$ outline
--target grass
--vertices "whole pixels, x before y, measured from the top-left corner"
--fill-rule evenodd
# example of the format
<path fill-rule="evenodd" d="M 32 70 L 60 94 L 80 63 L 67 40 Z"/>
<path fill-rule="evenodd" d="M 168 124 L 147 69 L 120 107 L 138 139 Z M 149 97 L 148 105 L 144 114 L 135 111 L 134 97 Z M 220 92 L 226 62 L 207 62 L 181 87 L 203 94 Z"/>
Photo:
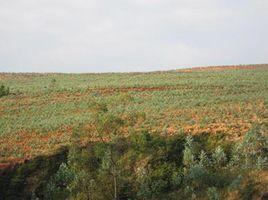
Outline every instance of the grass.
<path fill-rule="evenodd" d="M 197 134 L 205 132 L 211 134 L 226 134 L 228 139 L 237 140 L 243 136 L 254 123 L 267 123 L 268 83 L 268 65 L 245 68 L 241 67 L 233 69 L 226 68 L 222 70 L 209 69 L 189 70 L 178 70 L 163 72 L 141 73 L 117 73 L 95 74 L 10 74 L 4 73 L 0 74 L 0 85 L 4 85 L 10 88 L 10 94 L 0 98 L 0 168 L 9 164 L 14 163 L 40 155 L 50 153 L 62 146 L 68 144 L 74 127 L 78 124 L 87 124 L 92 119 L 89 104 L 90 100 L 101 101 L 105 102 L 112 113 L 126 113 L 145 112 L 146 118 L 140 125 L 152 131 L 166 130 L 169 135 L 175 134 L 182 129 L 186 132 Z"/>

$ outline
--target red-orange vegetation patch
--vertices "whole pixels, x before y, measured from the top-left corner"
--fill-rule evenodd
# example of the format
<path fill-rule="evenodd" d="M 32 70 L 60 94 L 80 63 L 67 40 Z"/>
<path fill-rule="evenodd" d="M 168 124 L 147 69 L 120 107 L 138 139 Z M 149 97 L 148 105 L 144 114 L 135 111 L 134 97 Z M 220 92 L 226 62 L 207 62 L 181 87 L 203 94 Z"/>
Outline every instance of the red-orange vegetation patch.
<path fill-rule="evenodd" d="M 240 123 L 227 124 L 225 123 L 214 123 L 208 124 L 205 126 L 201 126 L 200 124 L 190 125 L 181 125 L 182 130 L 187 134 L 196 135 L 204 133 L 208 133 L 214 135 L 222 133 L 226 135 L 228 140 L 232 141 L 236 141 L 242 139 L 243 136 L 248 132 L 251 127 L 251 123 L 242 122 Z M 167 128 L 167 134 L 169 135 L 173 135 L 179 132 L 180 131 L 176 128 L 171 126 Z"/>
<path fill-rule="evenodd" d="M 20 158 L 9 156 L 11 157 L 6 158 L 4 162 L 0 162 L 0 170 L 12 167 L 16 165 L 17 164 L 22 163 L 26 160 L 28 159 L 26 158 Z"/>
<path fill-rule="evenodd" d="M 31 105 L 40 106 L 48 104 L 58 103 L 65 102 L 63 103 L 71 102 L 75 102 L 79 101 L 88 96 L 95 93 L 102 95 L 109 95 L 122 93 L 135 92 L 140 92 L 140 93 L 157 91 L 178 90 L 186 90 L 191 89 L 190 86 L 186 85 L 166 85 L 168 86 L 144 87 L 112 87 L 90 88 L 88 89 L 84 92 L 63 92 L 51 93 L 51 95 L 47 98 L 49 99 L 44 99 L 42 95 L 38 96 L 22 96 L 18 99 L 7 99 L 6 102 L 10 101 L 11 102 L 9 103 L 14 102 L 15 105 L 11 108 L 15 110 L 19 108 L 31 106 Z"/>
<path fill-rule="evenodd" d="M 195 67 L 184 69 L 178 69 L 177 71 L 181 72 L 185 72 L 202 71 L 217 71 L 230 70 L 247 69 L 257 69 L 264 68 L 268 69 L 268 64 L 261 64 L 259 65 L 238 65 L 222 66 L 209 66 L 199 67 Z"/>
<path fill-rule="evenodd" d="M 9 167 L 10 167 L 11 164 L 9 163 L 0 163 L 0 170 L 5 169 Z"/>
<path fill-rule="evenodd" d="M 68 140 L 72 132 L 71 128 L 67 127 L 61 129 L 44 134 L 33 132 L 21 131 L 16 133 L 15 135 L 13 134 L 8 137 L 0 138 L 2 157 L 0 157 L 0 169 L 3 168 L 14 165 L 14 164 L 23 162 L 36 156 L 40 154 L 44 154 L 52 152 L 61 146 L 63 142 L 67 142 L 68 141 L 63 141 L 64 137 Z"/>
<path fill-rule="evenodd" d="M 214 134 L 223 133 L 227 135 L 229 140 L 235 141 L 241 139 L 249 130 L 253 124 L 258 123 L 263 123 L 264 117 L 258 113 L 263 113 L 267 111 L 267 109 L 264 104 L 262 100 L 253 103 L 237 104 L 222 104 L 215 108 L 211 107 L 194 108 L 176 109 L 168 109 L 163 115 L 163 120 L 160 120 L 158 130 L 160 130 L 164 125 L 168 125 L 167 131 L 170 136 L 179 132 L 179 129 L 183 129 L 185 133 L 194 134 L 207 133 Z M 165 119 L 170 119 L 168 123 L 169 124 L 165 123 Z M 176 116 L 184 116 L 182 118 Z"/>
<path fill-rule="evenodd" d="M 268 171 L 266 170 L 264 171 L 260 171 L 253 173 L 251 177 L 255 177 L 255 180 L 257 184 L 257 188 L 256 188 L 258 192 L 256 194 L 256 198 L 252 198 L 255 199 L 262 199 L 261 196 L 263 196 L 266 191 L 267 193 L 268 189 Z"/>
<path fill-rule="evenodd" d="M 139 93 L 148 92 L 158 91 L 179 90 L 184 90 L 191 89 L 190 86 L 186 85 L 162 85 L 164 86 L 159 86 L 151 87 L 153 86 L 133 87 L 108 87 L 92 88 L 88 88 L 86 91 L 82 92 L 59 92 L 51 93 L 46 99 L 42 94 L 42 93 L 32 96 L 26 95 L 23 94 L 15 98 L 10 98 L 5 100 L 5 103 L 8 103 L 13 105 L 11 109 L 15 110 L 17 109 L 21 109 L 24 107 L 26 108 L 33 105 L 37 106 L 41 106 L 49 104 L 58 103 L 65 102 L 63 103 L 70 102 L 75 102 L 79 101 L 83 98 L 95 93 L 101 95 L 109 95 L 122 93 L 135 92 L 141 92 Z M 0 107 L 0 112 L 5 110 L 3 109 L 5 108 Z"/>
<path fill-rule="evenodd" d="M 1 115 L 4 111 L 5 110 L 4 106 L 0 105 L 0 113 Z"/>
<path fill-rule="evenodd" d="M 68 93 L 67 92 L 57 93 L 55 94 L 54 99 L 60 99 L 68 97 L 75 97 L 79 99 L 79 98 L 87 95 L 90 93 L 108 94 L 119 93 L 129 92 L 133 92 L 160 91 L 170 90 L 185 89 L 189 89 L 189 86 L 187 85 L 164 85 L 162 86 L 157 86 L 151 87 L 153 86 L 133 87 L 110 87 L 90 88 L 85 91 L 86 92 L 80 93 L 82 92 Z"/>
<path fill-rule="evenodd" d="M 85 92 L 81 93 L 63 93 L 57 94 L 57 96 L 63 98 L 67 96 L 68 97 L 74 96 L 78 98 L 82 97 L 80 96 L 85 96 L 89 94 L 90 93 L 109 94 L 119 93 L 134 92 L 160 91 L 171 90 L 183 89 L 187 89 L 190 87 L 186 85 L 164 85 L 162 86 L 157 86 L 151 87 L 153 86 L 133 87 L 109 87 L 91 88 L 87 89 Z"/>
<path fill-rule="evenodd" d="M 228 134 L 228 138 L 231 140 L 238 140 L 250 129 L 251 125 L 250 123 L 241 122 L 239 123 L 228 124 L 224 123 L 213 123 L 209 124 L 204 127 L 201 126 L 197 124 L 195 125 L 189 125 L 183 126 L 184 131 L 187 133 L 194 134 L 192 135 L 203 133 L 205 132 L 213 134 L 224 133 Z"/>

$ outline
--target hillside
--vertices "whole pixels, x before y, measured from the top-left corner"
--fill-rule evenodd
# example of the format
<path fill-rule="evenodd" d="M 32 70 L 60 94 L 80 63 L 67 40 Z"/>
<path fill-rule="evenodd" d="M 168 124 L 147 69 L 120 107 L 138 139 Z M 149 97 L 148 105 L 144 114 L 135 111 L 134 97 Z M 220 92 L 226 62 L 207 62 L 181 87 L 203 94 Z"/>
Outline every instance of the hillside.
<path fill-rule="evenodd" d="M 0 98 L 0 170 L 10 169 L 20 163 L 28 162 L 39 156 L 51 156 L 60 149 L 70 145 L 75 131 L 79 127 L 80 132 L 84 133 L 78 139 L 82 147 L 90 142 L 99 140 L 92 123 L 94 116 L 92 109 L 92 104 L 100 105 L 105 104 L 109 112 L 127 121 L 135 117 L 135 123 L 126 125 L 120 130 L 120 134 L 126 136 L 130 135 L 131 131 L 147 130 L 152 134 L 164 133 L 170 136 L 177 136 L 182 132 L 188 135 L 200 135 L 207 134 L 213 137 L 220 137 L 232 144 L 241 141 L 246 133 L 256 125 L 264 126 L 264 133 L 267 134 L 268 98 L 268 65 L 250 65 L 242 66 L 205 67 L 158 72 L 142 73 L 67 74 L 53 73 L 44 74 L 30 73 L 0 73 L 0 84 L 10 88 L 9 94 Z"/>

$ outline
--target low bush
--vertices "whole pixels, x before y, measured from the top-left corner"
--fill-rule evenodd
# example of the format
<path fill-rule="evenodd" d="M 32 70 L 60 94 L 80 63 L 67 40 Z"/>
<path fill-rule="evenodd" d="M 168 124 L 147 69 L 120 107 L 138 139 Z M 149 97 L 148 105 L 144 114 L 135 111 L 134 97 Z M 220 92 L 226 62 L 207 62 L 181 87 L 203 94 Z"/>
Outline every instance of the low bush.
<path fill-rule="evenodd" d="M 3 85 L 1 85 L 0 88 L 0 98 L 4 96 L 9 95 L 10 91 L 9 87 L 7 87 Z"/>

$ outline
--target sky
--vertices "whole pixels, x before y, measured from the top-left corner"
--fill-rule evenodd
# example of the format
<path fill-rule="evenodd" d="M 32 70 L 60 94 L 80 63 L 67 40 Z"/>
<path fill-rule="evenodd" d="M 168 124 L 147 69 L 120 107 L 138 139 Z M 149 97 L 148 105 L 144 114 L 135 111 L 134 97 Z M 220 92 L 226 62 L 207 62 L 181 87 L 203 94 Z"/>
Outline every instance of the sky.
<path fill-rule="evenodd" d="M 268 63 L 268 0 L 263 0 L 0 0 L 0 72 L 120 72 L 166 70 L 187 67 L 215 65 Z"/>

